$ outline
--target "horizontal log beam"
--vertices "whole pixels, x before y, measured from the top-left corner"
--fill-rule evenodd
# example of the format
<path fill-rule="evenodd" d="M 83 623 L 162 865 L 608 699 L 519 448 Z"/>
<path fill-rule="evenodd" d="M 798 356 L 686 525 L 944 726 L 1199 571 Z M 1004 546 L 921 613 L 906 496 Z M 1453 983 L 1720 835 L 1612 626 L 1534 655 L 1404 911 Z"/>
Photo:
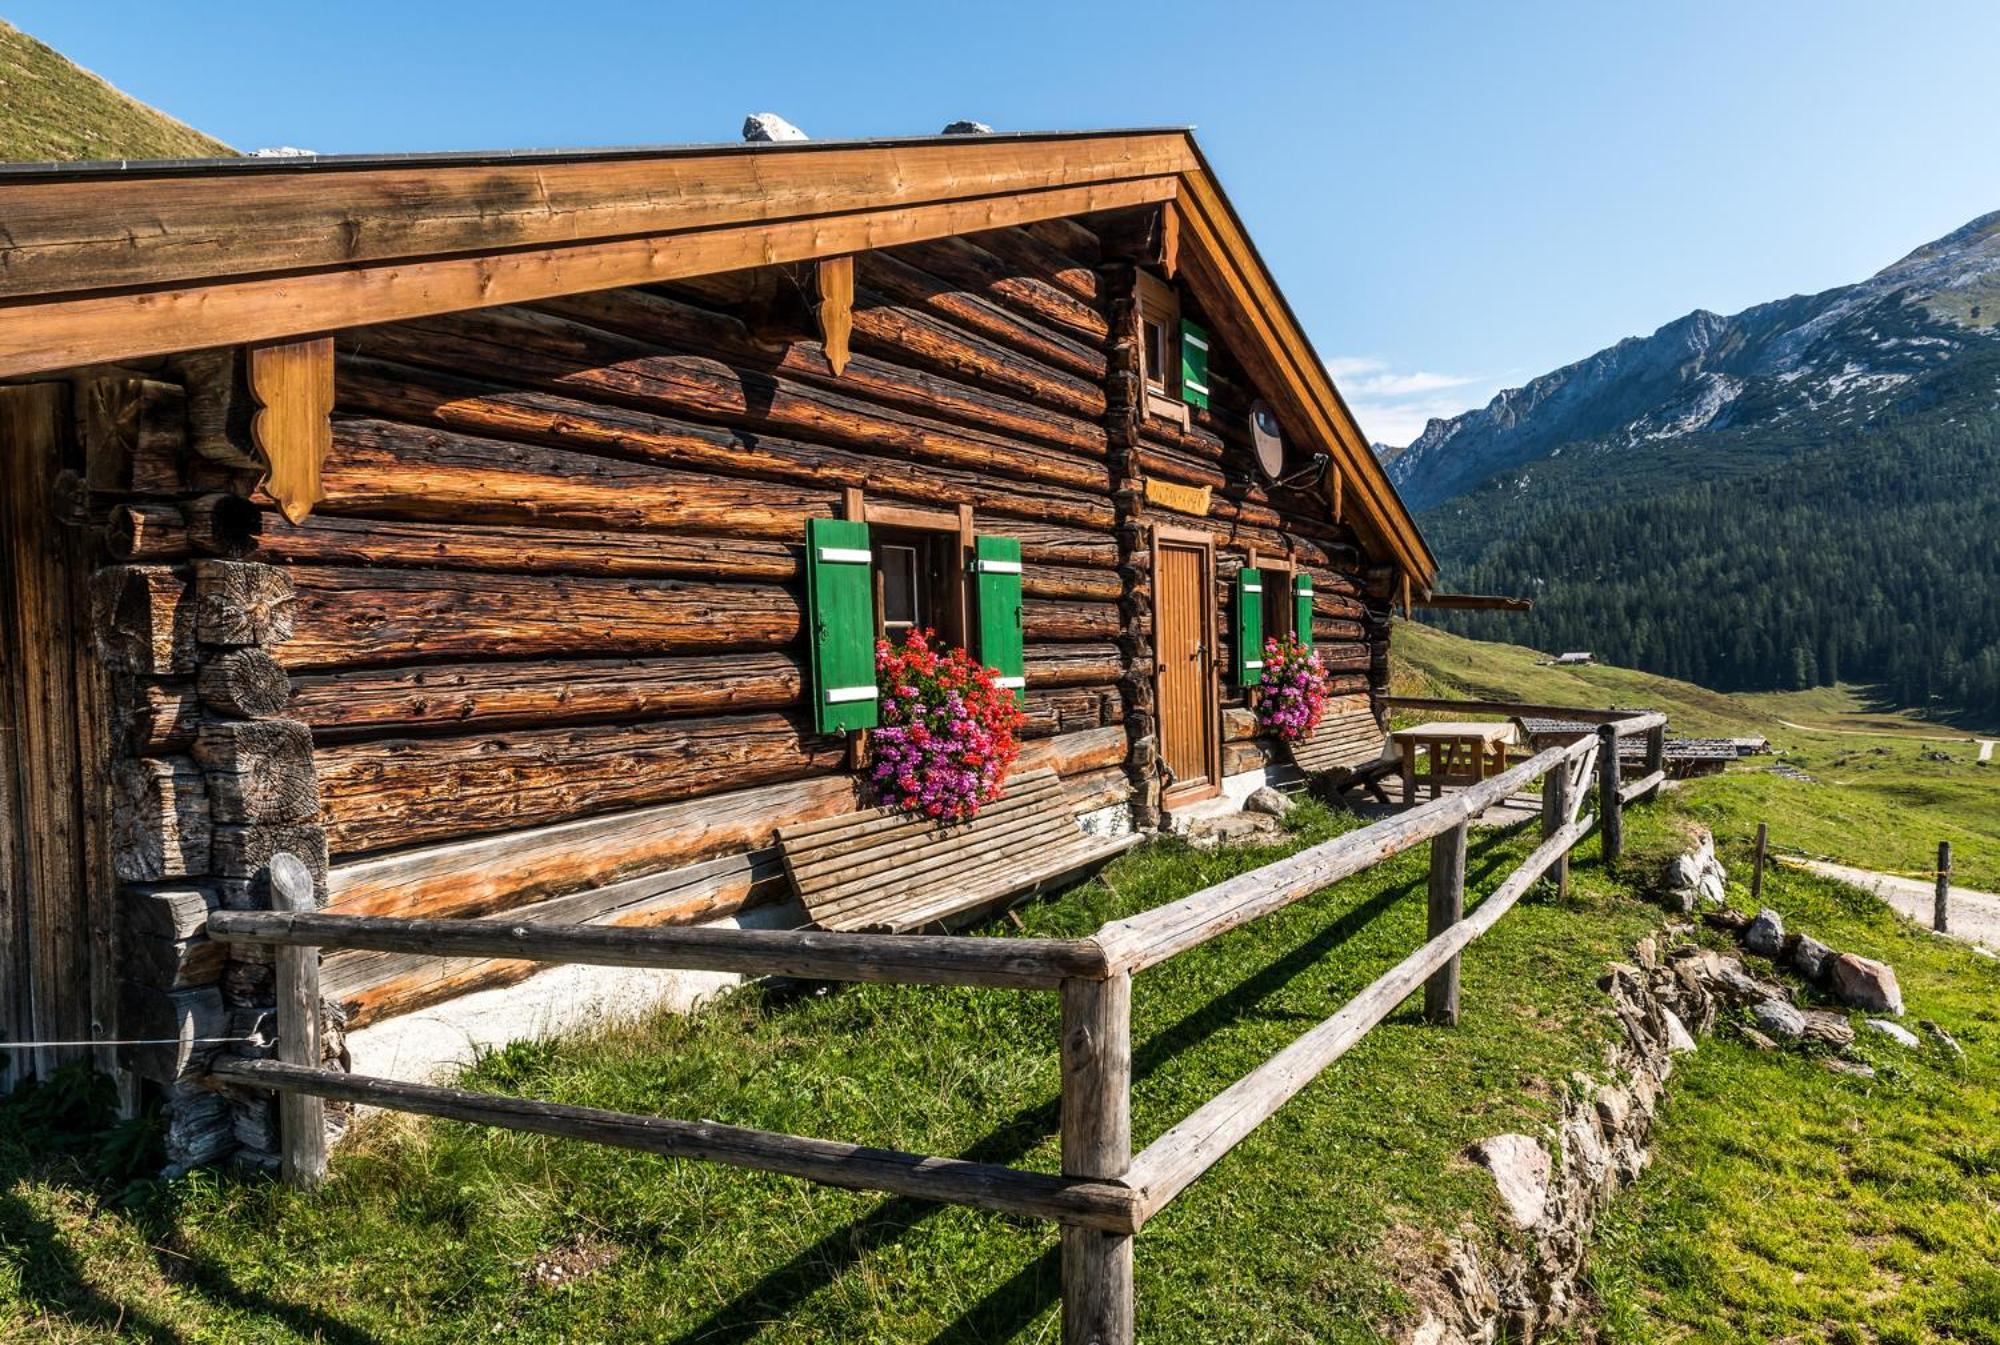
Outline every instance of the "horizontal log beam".
<path fill-rule="evenodd" d="M 791 715 L 758 713 L 633 724 L 536 729 L 435 738 L 371 740 L 324 745 L 314 752 L 329 844 L 334 854 L 355 854 L 546 823 L 587 814 L 659 803 L 844 769 L 846 745 L 833 736 L 813 734 Z"/>
<path fill-rule="evenodd" d="M 333 867 L 328 880 L 332 911 L 373 915 L 469 916 L 507 909 L 554 896 L 774 844 L 776 828 L 856 810 L 862 800 L 859 780 L 841 773 L 709 795 L 702 798 L 427 847 Z"/>
<path fill-rule="evenodd" d="M 540 922 L 373 917 L 333 913 L 218 911 L 208 917 L 210 939 L 276 946 L 305 946 L 446 956 L 521 958 L 547 963 L 729 972 L 758 977 L 785 976 L 827 981 L 1053 989 L 1067 976 L 1101 977 L 1104 958 L 1089 941 L 705 927 L 623 928 Z"/>
<path fill-rule="evenodd" d="M 949 1158 L 930 1157 L 711 1123 L 642 1117 L 596 1109 L 410 1083 L 267 1061 L 221 1060 L 210 1067 L 215 1078 L 242 1086 L 293 1092 L 448 1119 L 786 1175 L 848 1189 L 873 1190 L 1116 1231 L 1130 1231 L 1135 1224 L 1133 1193 L 1117 1183 L 1060 1177 Z"/>
<path fill-rule="evenodd" d="M 0 314 L 0 378 L 309 334 L 737 269 L 748 266 L 850 254 L 989 227 L 1170 199 L 1180 190 L 1176 176 L 1146 177 L 920 206 L 859 210 L 840 216 L 730 226 L 682 234 L 659 234 L 421 261 L 348 264 L 278 277 L 185 281 L 160 290 L 27 299 Z M 314 173 L 309 188 L 317 191 L 329 178 Z M 346 236 L 346 228 L 332 228 L 322 236 Z"/>

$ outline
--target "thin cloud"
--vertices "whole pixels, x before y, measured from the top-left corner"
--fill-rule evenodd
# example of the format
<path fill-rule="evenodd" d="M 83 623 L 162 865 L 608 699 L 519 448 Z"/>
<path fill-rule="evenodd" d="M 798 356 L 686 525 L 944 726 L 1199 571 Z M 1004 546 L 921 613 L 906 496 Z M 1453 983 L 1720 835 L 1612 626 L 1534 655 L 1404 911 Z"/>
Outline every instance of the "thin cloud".
<path fill-rule="evenodd" d="M 1488 401 L 1498 385 L 1489 378 L 1424 370 L 1399 371 L 1383 358 L 1371 356 L 1343 356 L 1327 359 L 1326 366 L 1365 433 L 1374 441 L 1401 446 L 1417 437 L 1431 418 L 1447 418 Z"/>

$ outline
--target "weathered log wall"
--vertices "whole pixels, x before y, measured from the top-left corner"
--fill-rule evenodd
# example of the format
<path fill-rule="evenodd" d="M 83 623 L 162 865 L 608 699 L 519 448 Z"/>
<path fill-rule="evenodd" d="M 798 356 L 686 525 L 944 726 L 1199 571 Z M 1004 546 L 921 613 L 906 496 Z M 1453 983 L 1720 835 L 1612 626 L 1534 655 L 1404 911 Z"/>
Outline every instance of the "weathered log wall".
<path fill-rule="evenodd" d="M 614 291 L 341 333 L 326 501 L 302 525 L 260 512 L 249 558 L 285 572 L 292 590 L 290 637 L 275 652 L 291 683 L 284 714 L 307 727 L 336 904 L 346 910 L 484 916 L 565 902 L 595 919 L 683 920 L 713 917 L 778 894 L 781 884 L 734 882 L 695 898 L 624 898 L 628 884 L 768 848 L 778 826 L 859 804 L 845 742 L 812 733 L 806 706 L 802 546 L 806 519 L 837 514 L 853 489 L 873 504 L 973 510 L 975 530 L 1023 543 L 1027 760 L 1055 767 L 1079 811 L 1125 802 L 1130 651 L 1120 607 L 1127 595 L 1105 429 L 1108 313 L 1099 288 L 1095 235 L 1074 225 L 1060 230 L 1010 230 L 859 258 L 850 360 L 834 374 L 801 299 L 808 274 L 774 267 L 654 289 Z M 339 953 L 328 958 L 328 979 L 357 1023 L 521 974 L 515 966 L 401 966 Z M 128 740 L 179 753 L 199 740 L 194 682 L 184 671 L 134 702 L 119 727 Z M 131 533 L 169 547 L 189 526 L 167 516 L 131 519 Z M 158 620 L 140 630 L 171 652 L 176 631 Z M 150 611 L 143 585 L 127 601 Z"/>

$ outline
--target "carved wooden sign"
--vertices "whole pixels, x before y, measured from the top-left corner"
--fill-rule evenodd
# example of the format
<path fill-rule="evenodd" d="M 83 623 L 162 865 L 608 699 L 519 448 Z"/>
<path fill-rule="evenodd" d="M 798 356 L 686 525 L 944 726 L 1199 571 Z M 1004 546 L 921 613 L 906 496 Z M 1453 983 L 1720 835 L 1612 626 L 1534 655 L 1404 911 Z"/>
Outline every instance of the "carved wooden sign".
<path fill-rule="evenodd" d="M 1179 512 L 1205 517 L 1210 509 L 1211 487 L 1179 484 L 1148 478 L 1145 482 L 1145 494 L 1148 501 Z"/>
<path fill-rule="evenodd" d="M 334 403 L 333 340 L 328 337 L 248 348 L 247 361 L 248 386 L 259 407 L 252 420 L 252 438 L 268 466 L 263 488 L 292 523 L 301 522 L 324 496 L 320 470 L 330 447 L 330 415 Z"/>

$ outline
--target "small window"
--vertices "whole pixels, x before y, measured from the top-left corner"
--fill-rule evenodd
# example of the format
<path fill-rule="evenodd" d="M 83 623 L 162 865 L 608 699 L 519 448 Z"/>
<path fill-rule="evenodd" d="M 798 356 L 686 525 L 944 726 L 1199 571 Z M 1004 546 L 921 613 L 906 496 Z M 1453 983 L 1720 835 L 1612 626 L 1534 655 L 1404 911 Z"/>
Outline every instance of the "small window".
<path fill-rule="evenodd" d="M 898 644 L 906 641 L 914 630 L 929 629 L 953 644 L 963 642 L 960 618 L 963 581 L 962 566 L 954 563 L 960 550 L 959 535 L 878 528 L 872 530 L 877 630 L 882 637 Z"/>
<path fill-rule="evenodd" d="M 1178 337 L 1180 329 L 1179 299 L 1172 286 L 1143 270 L 1138 275 L 1137 298 L 1144 377 L 1149 399 L 1149 410 L 1160 411 L 1169 409 L 1151 401 L 1153 397 L 1169 403 L 1176 395 L 1179 370 Z"/>
<path fill-rule="evenodd" d="M 1282 640 L 1294 634 L 1295 612 L 1293 598 L 1293 576 L 1291 571 L 1267 559 L 1260 562 L 1260 570 L 1264 577 L 1263 590 L 1263 629 L 1265 637 Z"/>

